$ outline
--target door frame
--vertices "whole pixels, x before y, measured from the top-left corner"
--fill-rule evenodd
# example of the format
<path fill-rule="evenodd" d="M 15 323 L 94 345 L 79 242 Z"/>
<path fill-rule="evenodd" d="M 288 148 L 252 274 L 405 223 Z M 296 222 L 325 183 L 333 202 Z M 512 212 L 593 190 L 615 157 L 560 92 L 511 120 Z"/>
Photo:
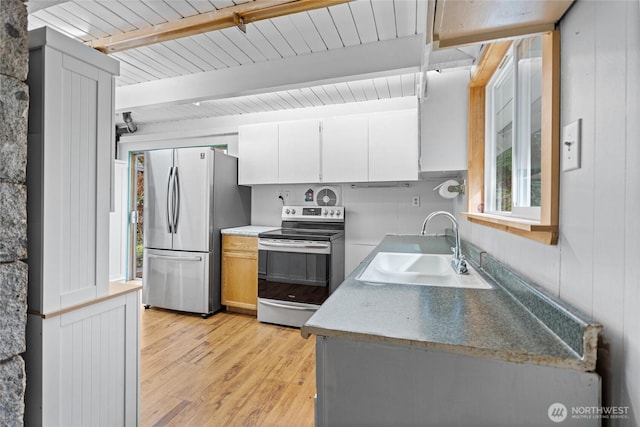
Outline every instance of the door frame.
<path fill-rule="evenodd" d="M 143 279 L 136 276 L 136 247 L 137 227 L 133 226 L 138 222 L 132 222 L 132 212 L 137 210 L 137 188 L 136 184 L 137 180 L 137 174 L 136 157 L 140 156 L 144 156 L 144 151 L 128 151 L 129 165 L 129 174 L 128 179 L 129 183 L 128 188 L 128 197 L 127 228 L 128 241 L 127 260 L 127 280 L 141 280 Z"/>

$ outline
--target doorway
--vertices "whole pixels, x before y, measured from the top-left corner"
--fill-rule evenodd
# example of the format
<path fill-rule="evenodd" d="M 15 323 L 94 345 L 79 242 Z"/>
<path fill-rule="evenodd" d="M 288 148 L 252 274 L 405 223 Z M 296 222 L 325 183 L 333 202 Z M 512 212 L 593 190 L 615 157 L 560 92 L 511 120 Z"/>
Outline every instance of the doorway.
<path fill-rule="evenodd" d="M 130 187 L 130 246 L 134 249 L 129 251 L 130 257 L 129 267 L 130 275 L 130 280 L 141 280 L 143 275 L 144 221 L 144 153 L 132 153 L 130 158 L 132 166 L 131 168 Z"/>

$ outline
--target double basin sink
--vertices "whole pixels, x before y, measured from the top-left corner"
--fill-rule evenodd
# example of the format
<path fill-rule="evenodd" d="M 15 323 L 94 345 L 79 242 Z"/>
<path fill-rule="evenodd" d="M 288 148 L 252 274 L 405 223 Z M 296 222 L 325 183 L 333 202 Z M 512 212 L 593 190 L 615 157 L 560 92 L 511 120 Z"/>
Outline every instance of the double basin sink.
<path fill-rule="evenodd" d="M 482 289 L 492 289 L 491 285 L 484 280 L 472 267 L 468 266 L 468 272 L 464 274 L 459 274 L 455 272 L 451 264 L 451 255 L 438 254 L 379 252 L 360 275 L 355 279 L 364 283 L 373 284 L 387 284 L 391 283 L 411 285 Z"/>

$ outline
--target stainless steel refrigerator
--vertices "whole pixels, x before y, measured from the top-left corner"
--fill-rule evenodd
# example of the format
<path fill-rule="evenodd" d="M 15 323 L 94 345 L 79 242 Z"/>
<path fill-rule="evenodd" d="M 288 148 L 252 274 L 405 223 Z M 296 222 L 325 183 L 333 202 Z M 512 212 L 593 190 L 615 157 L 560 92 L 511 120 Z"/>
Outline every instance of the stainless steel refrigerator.
<path fill-rule="evenodd" d="M 250 224 L 251 188 L 237 185 L 237 159 L 209 147 L 190 148 L 150 151 L 145 153 L 144 253 L 143 262 L 143 303 L 146 308 L 152 306 L 187 312 L 200 313 L 204 318 L 221 308 L 220 274 L 221 229 Z"/>

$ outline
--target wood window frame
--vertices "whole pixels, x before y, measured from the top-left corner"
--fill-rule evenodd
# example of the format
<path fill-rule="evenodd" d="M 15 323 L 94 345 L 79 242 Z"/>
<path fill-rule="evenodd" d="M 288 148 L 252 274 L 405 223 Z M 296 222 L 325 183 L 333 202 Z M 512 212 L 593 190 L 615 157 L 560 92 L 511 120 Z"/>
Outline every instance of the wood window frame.
<path fill-rule="evenodd" d="M 486 100 L 486 87 L 511 45 L 511 41 L 496 42 L 487 46 L 484 51 L 469 85 L 469 117 L 468 174 L 467 181 L 468 201 L 467 212 L 461 213 L 471 222 L 498 229 L 547 244 L 556 245 L 558 240 L 559 204 L 560 111 L 560 35 L 558 30 L 542 33 L 543 52 L 542 79 L 542 162 L 541 215 L 539 221 L 534 221 L 493 214 L 484 213 L 485 148 Z"/>

